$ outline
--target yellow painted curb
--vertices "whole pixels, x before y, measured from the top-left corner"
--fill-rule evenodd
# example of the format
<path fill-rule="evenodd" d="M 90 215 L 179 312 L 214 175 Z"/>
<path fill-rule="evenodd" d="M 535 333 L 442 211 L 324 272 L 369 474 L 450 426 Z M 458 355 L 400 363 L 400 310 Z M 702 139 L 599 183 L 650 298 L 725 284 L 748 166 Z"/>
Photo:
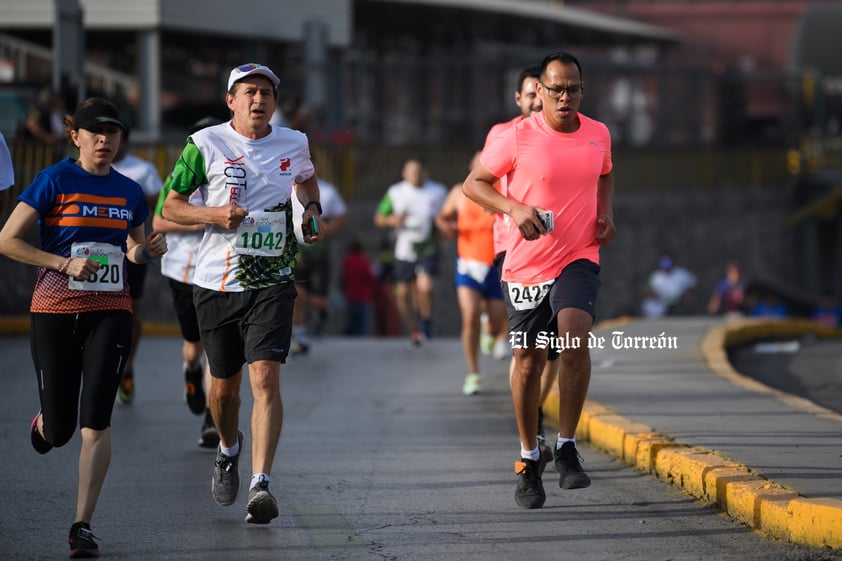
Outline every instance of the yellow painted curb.
<path fill-rule="evenodd" d="M 28 335 L 30 331 L 30 325 L 29 316 L 7 316 L 5 317 L 0 317 L 0 335 Z M 181 337 L 180 327 L 176 324 L 153 322 L 142 322 L 142 329 L 143 335 L 154 336 L 176 336 Z"/>
<path fill-rule="evenodd" d="M 16 316 L 14 317 L 4 317 L 0 323 L 0 335 L 29 334 L 30 328 L 29 316 Z"/>
<path fill-rule="evenodd" d="M 714 506 L 735 520 L 770 537 L 812 547 L 842 548 L 842 500 L 826 498 L 808 499 L 793 491 L 753 473 L 749 468 L 708 450 L 690 447 L 658 433 L 647 426 L 624 418 L 602 404 L 587 399 L 575 434 L 579 440 L 588 442 L 641 471 L 652 474 L 680 488 L 704 504 Z M 810 334 L 822 337 L 842 337 L 842 330 L 828 329 L 808 321 L 766 321 L 746 320 L 713 327 L 702 340 L 702 352 L 709 367 L 712 371 L 744 387 L 776 395 L 784 401 L 820 415 L 842 420 L 842 416 L 804 399 L 780 392 L 734 372 L 727 358 L 727 346 L 762 339 Z M 555 387 L 542 407 L 548 422 L 558 422 L 558 391 Z"/>

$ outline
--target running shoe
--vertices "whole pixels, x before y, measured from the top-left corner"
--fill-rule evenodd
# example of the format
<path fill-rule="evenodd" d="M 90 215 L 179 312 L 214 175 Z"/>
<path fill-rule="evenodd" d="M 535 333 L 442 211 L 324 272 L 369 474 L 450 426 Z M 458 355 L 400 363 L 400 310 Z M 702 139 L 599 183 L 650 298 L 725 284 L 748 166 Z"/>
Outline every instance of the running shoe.
<path fill-rule="evenodd" d="M 418 331 L 413 331 L 411 334 L 411 341 L 414 347 L 419 347 L 422 345 L 423 339 L 423 335 Z"/>
<path fill-rule="evenodd" d="M 208 448 L 212 449 L 217 447 L 219 443 L 219 436 L 209 409 L 207 409 L 205 415 L 200 433 L 200 437 L 198 441 L 198 445 L 203 448 Z"/>
<path fill-rule="evenodd" d="M 82 522 L 75 522 L 71 527 L 68 540 L 70 549 L 69 558 L 93 558 L 101 556 L 98 546 L 94 540 L 95 538 L 88 523 Z"/>
<path fill-rule="evenodd" d="M 481 376 L 476 373 L 469 373 L 466 377 L 464 381 L 462 391 L 464 395 L 474 395 L 480 392 Z"/>
<path fill-rule="evenodd" d="M 308 354 L 310 348 L 309 341 L 293 341 L 291 345 L 291 351 L 293 356 L 300 356 Z"/>
<path fill-rule="evenodd" d="M 545 492 L 541 478 L 544 468 L 544 462 L 542 457 L 534 461 L 529 459 L 521 458 L 521 460 L 515 463 L 515 472 L 518 476 L 518 481 L 515 493 L 515 500 L 517 504 L 523 508 L 530 509 L 540 508 L 544 505 L 546 498 Z"/>
<path fill-rule="evenodd" d="M 277 517 L 279 513 L 276 500 L 268 489 L 269 483 L 262 480 L 249 490 L 249 498 L 246 509 L 247 513 L 245 520 L 248 523 L 261 524 L 267 524 L 273 519 Z"/>
<path fill-rule="evenodd" d="M 429 318 L 420 318 L 419 321 L 421 327 L 421 331 L 424 337 L 429 340 L 433 338 L 432 320 Z"/>
<path fill-rule="evenodd" d="M 495 340 L 493 336 L 489 333 L 482 331 L 480 337 L 479 346 L 480 350 L 483 355 L 490 355 L 494 352 Z"/>
<path fill-rule="evenodd" d="M 184 372 L 185 380 L 185 401 L 190 411 L 195 415 L 202 415 L 206 407 L 206 401 L 203 386 L 203 370 L 200 364 L 198 369 L 192 371 L 185 368 Z"/>
<path fill-rule="evenodd" d="M 559 475 L 559 486 L 564 489 L 575 489 L 588 487 L 591 482 L 590 478 L 584 471 L 580 462 L 581 458 L 575 446 L 574 442 L 568 441 L 563 444 L 561 448 L 556 448 L 554 455 L 554 466 Z"/>
<path fill-rule="evenodd" d="M 240 483 L 238 464 L 239 457 L 242 454 L 244 435 L 242 431 L 238 430 L 239 453 L 235 456 L 228 456 L 222 453 L 221 449 L 217 448 L 217 456 L 214 465 L 212 480 L 212 494 L 214 499 L 219 505 L 226 506 L 233 504 L 236 500 L 239 491 Z"/>
<path fill-rule="evenodd" d="M 120 383 L 118 390 L 118 396 L 122 403 L 126 404 L 130 404 L 133 402 L 135 391 L 133 379 L 133 371 L 124 371 Z"/>
<path fill-rule="evenodd" d="M 492 353 L 492 357 L 496 360 L 504 360 L 509 358 L 512 354 L 511 350 L 507 341 L 499 339 L 494 342 Z"/>
<path fill-rule="evenodd" d="M 31 423 L 30 431 L 31 435 L 31 443 L 34 449 L 40 454 L 45 454 L 50 451 L 53 447 L 41 434 L 38 430 L 38 420 L 41 415 L 41 411 L 39 411 L 33 419 Z"/>

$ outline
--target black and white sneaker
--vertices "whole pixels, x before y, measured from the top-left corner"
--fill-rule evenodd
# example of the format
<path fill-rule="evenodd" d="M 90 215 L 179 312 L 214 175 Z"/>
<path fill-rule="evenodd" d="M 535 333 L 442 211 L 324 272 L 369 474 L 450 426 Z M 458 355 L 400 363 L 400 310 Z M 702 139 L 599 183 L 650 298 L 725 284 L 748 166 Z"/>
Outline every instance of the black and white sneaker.
<path fill-rule="evenodd" d="M 94 539 L 95 538 L 88 523 L 82 522 L 75 522 L 71 527 L 68 540 L 70 549 L 69 558 L 94 558 L 100 556 L 100 551 Z"/>
<path fill-rule="evenodd" d="M 217 456 L 214 464 L 212 480 L 212 494 L 214 499 L 219 505 L 226 506 L 233 504 L 235 502 L 238 495 L 240 484 L 238 465 L 239 456 L 242 454 L 244 435 L 242 431 L 238 430 L 239 453 L 235 456 L 228 456 L 222 453 L 220 449 L 217 450 Z"/>

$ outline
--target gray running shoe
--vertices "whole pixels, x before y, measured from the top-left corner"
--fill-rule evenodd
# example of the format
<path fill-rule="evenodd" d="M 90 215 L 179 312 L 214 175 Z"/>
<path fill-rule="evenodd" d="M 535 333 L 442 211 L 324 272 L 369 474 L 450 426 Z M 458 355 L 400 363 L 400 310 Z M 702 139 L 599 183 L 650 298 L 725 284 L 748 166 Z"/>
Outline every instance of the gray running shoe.
<path fill-rule="evenodd" d="M 268 524 L 270 521 L 278 516 L 279 512 L 276 500 L 268 488 L 268 482 L 264 481 L 260 481 L 256 486 L 249 491 L 249 498 L 246 509 L 247 513 L 245 520 L 248 523 L 261 524 Z"/>
<path fill-rule="evenodd" d="M 238 435 L 239 451 L 237 455 L 232 457 L 225 455 L 218 447 L 217 456 L 214 465 L 212 480 L 212 494 L 214 499 L 219 505 L 226 506 L 233 504 L 236 500 L 239 491 L 240 483 L 238 465 L 238 461 L 243 449 L 244 433 L 238 429 Z"/>

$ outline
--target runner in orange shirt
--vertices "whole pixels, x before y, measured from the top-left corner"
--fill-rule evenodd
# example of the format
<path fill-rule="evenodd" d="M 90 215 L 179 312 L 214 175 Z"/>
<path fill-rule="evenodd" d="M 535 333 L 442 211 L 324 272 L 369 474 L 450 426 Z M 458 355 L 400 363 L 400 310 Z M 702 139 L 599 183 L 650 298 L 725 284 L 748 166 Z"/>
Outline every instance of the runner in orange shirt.
<path fill-rule="evenodd" d="M 591 370 L 588 336 L 593 324 L 599 282 L 599 247 L 611 241 L 616 233 L 613 221 L 613 186 L 610 133 L 605 125 L 578 112 L 584 89 L 580 64 L 572 54 L 557 51 L 543 59 L 537 90 L 543 101 L 542 112 L 502 132 L 483 150 L 480 160 L 463 184 L 465 194 L 483 206 L 507 214 L 521 235 L 510 237 L 502 273 L 504 297 L 508 314 L 515 360 L 511 388 L 521 444 L 521 460 L 515 464 L 519 478 L 514 500 L 523 508 L 540 508 L 546 500 L 541 477 L 544 466 L 535 434 L 540 393 L 540 375 L 546 360 L 546 346 L 564 344 L 559 375 L 559 432 L 554 456 L 560 486 L 565 489 L 587 487 L 591 481 L 581 466 L 575 446 L 575 432 L 587 392 Z M 507 180 L 506 195 L 501 194 L 493 185 L 503 175 Z M 548 337 L 547 325 L 555 317 L 558 337 Z"/>
<path fill-rule="evenodd" d="M 460 183 L 451 189 L 440 212 L 436 217 L 436 225 L 445 237 L 457 239 L 457 261 L 455 282 L 457 289 L 457 296 L 462 318 L 461 338 L 468 369 L 462 390 L 465 395 L 472 395 L 480 392 L 481 382 L 478 359 L 480 340 L 480 315 L 485 307 L 493 337 L 505 330 L 505 309 L 497 270 L 494 265 L 495 250 L 492 231 L 495 215 L 464 196 Z M 474 156 L 469 167 L 473 168 L 479 155 L 478 151 Z"/>

